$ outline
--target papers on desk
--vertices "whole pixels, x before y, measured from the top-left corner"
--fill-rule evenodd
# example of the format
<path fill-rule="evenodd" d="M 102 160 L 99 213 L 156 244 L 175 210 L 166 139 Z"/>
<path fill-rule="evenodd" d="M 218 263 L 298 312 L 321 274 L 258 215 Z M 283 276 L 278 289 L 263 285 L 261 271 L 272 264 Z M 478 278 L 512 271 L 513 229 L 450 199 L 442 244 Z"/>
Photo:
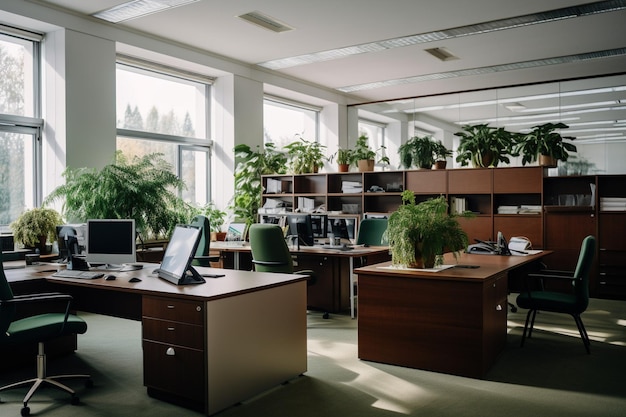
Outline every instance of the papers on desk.
<path fill-rule="evenodd" d="M 454 267 L 454 265 L 442 265 L 436 266 L 432 268 L 410 268 L 399 266 L 390 265 L 388 266 L 380 266 L 376 268 L 385 269 L 405 271 L 432 272 L 438 272 Z"/>
<path fill-rule="evenodd" d="M 537 254 L 542 252 L 542 250 L 528 250 L 520 251 L 512 249 L 510 249 L 511 253 L 511 255 L 516 256 L 528 256 Z"/>

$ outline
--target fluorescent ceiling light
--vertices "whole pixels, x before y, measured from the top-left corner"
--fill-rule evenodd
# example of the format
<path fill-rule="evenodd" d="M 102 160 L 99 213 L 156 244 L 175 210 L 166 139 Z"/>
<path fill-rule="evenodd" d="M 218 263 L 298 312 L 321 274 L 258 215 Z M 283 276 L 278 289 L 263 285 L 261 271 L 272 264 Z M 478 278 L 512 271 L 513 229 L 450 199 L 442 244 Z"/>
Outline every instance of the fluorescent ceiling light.
<path fill-rule="evenodd" d="M 257 65 L 274 70 L 283 69 L 295 66 L 330 60 L 358 54 L 367 53 L 442 40 L 487 33 L 543 23 L 621 10 L 626 9 L 626 0 L 607 0 L 543 12 L 459 27 L 444 30 L 412 35 L 352 46 L 263 62 Z"/>
<path fill-rule="evenodd" d="M 248 13 L 237 16 L 239 18 L 253 24 L 268 30 L 278 33 L 289 31 L 293 30 L 293 27 L 287 25 L 268 15 L 262 13 L 258 11 Z"/>
<path fill-rule="evenodd" d="M 524 105 L 518 102 L 511 102 L 513 103 L 505 104 L 504 107 L 506 108 L 510 111 L 515 112 L 519 112 L 523 111 L 527 109 Z"/>
<path fill-rule="evenodd" d="M 182 6 L 191 3 L 196 2 L 201 0 L 133 0 L 93 14 L 94 17 L 114 23 L 117 23 L 143 16 L 165 10 L 171 8 Z"/>

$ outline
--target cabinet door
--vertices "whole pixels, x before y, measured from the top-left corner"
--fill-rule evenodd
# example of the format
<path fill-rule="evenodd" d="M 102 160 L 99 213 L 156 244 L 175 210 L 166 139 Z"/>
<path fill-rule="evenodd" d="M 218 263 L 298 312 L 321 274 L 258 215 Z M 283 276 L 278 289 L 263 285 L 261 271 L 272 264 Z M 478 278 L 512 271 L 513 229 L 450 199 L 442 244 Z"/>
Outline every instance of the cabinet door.
<path fill-rule="evenodd" d="M 545 216 L 545 247 L 555 252 L 545 257 L 545 262 L 549 269 L 572 270 L 575 268 L 578 258 L 582 241 L 588 235 L 596 235 L 596 218 L 594 213 L 582 211 L 562 212 L 552 212 L 548 211 Z"/>

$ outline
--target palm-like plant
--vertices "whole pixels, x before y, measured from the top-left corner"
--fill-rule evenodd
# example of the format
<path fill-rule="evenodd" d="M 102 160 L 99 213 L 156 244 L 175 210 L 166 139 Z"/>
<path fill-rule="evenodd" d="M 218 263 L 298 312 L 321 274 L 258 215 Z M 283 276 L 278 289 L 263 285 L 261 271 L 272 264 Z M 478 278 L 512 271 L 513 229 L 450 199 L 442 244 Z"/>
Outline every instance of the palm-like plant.
<path fill-rule="evenodd" d="M 463 126 L 463 131 L 454 134 L 462 138 L 457 149 L 457 155 L 456 160 L 463 166 L 467 166 L 470 160 L 475 167 L 487 167 L 491 166 L 496 167 L 499 162 L 510 163 L 508 155 L 512 154 L 512 149 L 515 143 L 513 134 L 507 131 L 503 127 L 497 128 L 491 127 L 486 124 L 480 124 L 476 125 L 467 125 Z"/>
<path fill-rule="evenodd" d="M 414 136 L 399 147 L 399 153 L 401 162 L 404 168 L 409 169 L 413 166 L 416 166 L 420 168 L 430 169 L 437 158 L 446 157 L 451 155 L 451 151 L 447 150 L 443 144 L 429 136 L 422 137 L 418 136 Z"/>
<path fill-rule="evenodd" d="M 565 137 L 554 130 L 569 128 L 565 123 L 546 123 L 538 126 L 533 126 L 531 132 L 525 135 L 521 136 L 514 149 L 515 154 L 522 154 L 522 164 L 535 162 L 542 155 L 552 158 L 555 162 L 559 160 L 563 161 L 567 161 L 569 157 L 569 152 L 577 152 L 576 146 L 571 143 L 565 141 L 563 139 L 574 140 L 574 137 Z"/>
<path fill-rule="evenodd" d="M 68 220 L 83 222 L 89 219 L 125 218 L 135 219 L 136 227 L 142 239 L 168 237 L 176 224 L 189 222 L 193 209 L 179 197 L 178 192 L 184 188 L 184 183 L 173 172 L 171 165 L 158 153 L 134 158 L 130 161 L 118 150 L 114 163 L 107 165 L 100 170 L 85 168 L 72 169 L 68 168 L 64 171 L 65 183 L 54 190 L 43 203 L 49 203 L 56 200 L 63 200 L 63 212 Z"/>

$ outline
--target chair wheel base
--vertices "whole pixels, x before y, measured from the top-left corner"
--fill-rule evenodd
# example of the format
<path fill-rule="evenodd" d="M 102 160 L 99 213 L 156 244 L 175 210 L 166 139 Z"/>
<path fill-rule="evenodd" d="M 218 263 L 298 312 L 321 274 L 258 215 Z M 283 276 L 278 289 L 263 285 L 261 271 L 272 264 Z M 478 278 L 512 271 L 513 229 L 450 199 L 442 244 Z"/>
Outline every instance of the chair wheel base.
<path fill-rule="evenodd" d="M 23 416 L 29 416 L 30 414 L 30 408 L 26 406 L 22 408 L 20 413 L 22 417 Z"/>
<path fill-rule="evenodd" d="M 329 319 L 329 313 L 327 312 L 325 313 L 324 313 L 322 317 L 324 318 L 322 319 Z"/>
<path fill-rule="evenodd" d="M 71 401 L 71 405 L 78 405 L 80 404 L 80 400 L 79 397 L 75 396 L 72 396 Z"/>

